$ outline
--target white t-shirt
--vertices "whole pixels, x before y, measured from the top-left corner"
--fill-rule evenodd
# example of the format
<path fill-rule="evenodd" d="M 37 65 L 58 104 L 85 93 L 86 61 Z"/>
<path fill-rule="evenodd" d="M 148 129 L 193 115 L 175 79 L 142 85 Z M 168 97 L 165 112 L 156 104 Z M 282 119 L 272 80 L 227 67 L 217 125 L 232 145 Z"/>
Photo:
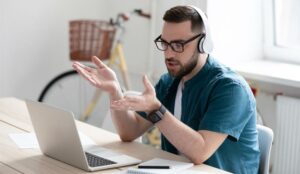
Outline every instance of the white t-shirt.
<path fill-rule="evenodd" d="M 184 84 L 183 80 L 181 80 L 178 86 L 175 100 L 174 112 L 174 116 L 179 120 L 181 120 L 181 116 L 182 100 L 182 92 L 184 88 Z"/>

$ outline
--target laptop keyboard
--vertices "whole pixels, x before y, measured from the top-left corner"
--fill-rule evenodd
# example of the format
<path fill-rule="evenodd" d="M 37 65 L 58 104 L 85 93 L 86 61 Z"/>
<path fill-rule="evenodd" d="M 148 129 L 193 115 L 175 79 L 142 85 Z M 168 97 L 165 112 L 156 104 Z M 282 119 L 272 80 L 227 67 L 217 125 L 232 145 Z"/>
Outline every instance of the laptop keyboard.
<path fill-rule="evenodd" d="M 94 155 L 87 152 L 85 152 L 88 163 L 90 167 L 94 167 L 103 166 L 107 165 L 116 164 L 116 162 L 111 161 L 107 159 L 99 157 L 99 156 Z"/>

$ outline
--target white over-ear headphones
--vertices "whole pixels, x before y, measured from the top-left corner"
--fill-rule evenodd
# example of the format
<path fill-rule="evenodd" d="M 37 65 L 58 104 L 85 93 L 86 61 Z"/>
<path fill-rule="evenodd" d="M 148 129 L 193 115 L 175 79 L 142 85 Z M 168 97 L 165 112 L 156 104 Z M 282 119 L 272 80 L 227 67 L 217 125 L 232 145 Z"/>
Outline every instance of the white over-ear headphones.
<path fill-rule="evenodd" d="M 210 32 L 209 23 L 208 25 L 208 20 L 204 12 L 199 8 L 195 6 L 191 5 L 188 6 L 196 10 L 200 16 L 203 22 L 204 27 L 205 31 L 205 36 L 201 38 L 198 44 L 198 49 L 200 53 L 210 53 L 213 49 L 213 44 Z"/>

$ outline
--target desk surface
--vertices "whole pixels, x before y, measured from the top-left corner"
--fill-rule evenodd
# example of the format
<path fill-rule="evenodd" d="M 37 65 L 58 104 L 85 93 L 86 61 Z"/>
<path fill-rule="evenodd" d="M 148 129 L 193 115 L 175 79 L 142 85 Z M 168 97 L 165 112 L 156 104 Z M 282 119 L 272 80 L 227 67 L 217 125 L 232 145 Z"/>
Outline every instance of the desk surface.
<path fill-rule="evenodd" d="M 19 149 L 16 145 L 8 136 L 11 133 L 18 133 L 31 132 L 33 131 L 25 102 L 15 98 L 1 98 L 0 103 L 0 173 L 12 174 L 25 173 L 90 173 L 42 155 L 39 149 Z M 186 158 L 166 152 L 138 142 L 133 142 L 129 143 L 121 142 L 118 135 L 79 121 L 75 122 L 79 130 L 94 140 L 96 144 L 130 155 L 145 161 L 157 157 L 182 161 L 187 161 Z M 190 170 L 203 171 L 210 173 L 227 173 L 227 172 L 202 164 L 194 167 Z M 94 172 L 92 173 L 113 173 L 125 170 L 129 167 L 123 167 L 121 168 L 113 169 Z"/>

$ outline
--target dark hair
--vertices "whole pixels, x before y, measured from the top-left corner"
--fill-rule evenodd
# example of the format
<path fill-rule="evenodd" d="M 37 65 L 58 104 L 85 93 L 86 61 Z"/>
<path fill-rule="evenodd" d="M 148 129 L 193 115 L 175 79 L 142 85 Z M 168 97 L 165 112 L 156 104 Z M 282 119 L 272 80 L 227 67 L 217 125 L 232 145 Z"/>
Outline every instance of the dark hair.
<path fill-rule="evenodd" d="M 203 23 L 202 19 L 198 13 L 194 8 L 187 6 L 176 6 L 166 11 L 163 17 L 163 20 L 167 22 L 172 22 L 177 23 L 184 22 L 190 20 L 191 22 L 191 28 L 193 32 L 199 32 L 204 33 L 203 24 Z"/>

